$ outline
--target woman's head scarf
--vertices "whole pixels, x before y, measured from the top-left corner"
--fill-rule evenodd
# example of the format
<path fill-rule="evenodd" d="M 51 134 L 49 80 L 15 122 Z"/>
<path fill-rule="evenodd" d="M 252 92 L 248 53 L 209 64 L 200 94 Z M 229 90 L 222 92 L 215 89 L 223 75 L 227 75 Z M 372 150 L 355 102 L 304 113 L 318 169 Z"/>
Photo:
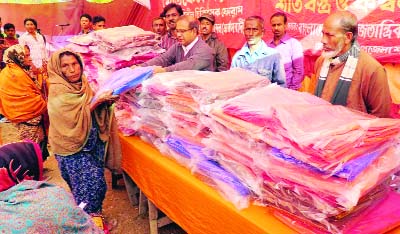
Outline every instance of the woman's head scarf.
<path fill-rule="evenodd" d="M 46 109 L 46 101 L 42 84 L 33 73 L 29 66 L 25 65 L 24 62 L 26 58 L 24 46 L 18 44 L 10 47 L 4 52 L 3 61 L 7 63 L 7 66 L 2 71 L 0 78 L 0 108 L 3 115 L 5 116 L 11 121 L 15 123 L 26 122 L 44 113 Z"/>
<path fill-rule="evenodd" d="M 25 180 L 42 180 L 43 174 L 43 163 L 41 151 L 39 145 L 33 142 L 17 142 L 15 143 L 11 143 L 0 147 L 0 192 L 6 190 L 15 185 Z"/>
<path fill-rule="evenodd" d="M 48 66 L 49 81 L 50 85 L 48 99 L 48 110 L 50 122 L 49 135 L 49 142 L 53 153 L 65 156 L 79 152 L 85 145 L 89 136 L 89 132 L 92 127 L 92 115 L 93 113 L 99 129 L 100 138 L 104 141 L 108 141 L 109 137 L 109 130 L 112 113 L 106 105 L 100 105 L 91 113 L 90 104 L 94 95 L 86 77 L 82 74 L 80 84 L 70 83 L 67 78 L 63 75 L 61 68 L 61 56 L 66 53 L 75 57 L 78 61 L 83 72 L 83 60 L 78 54 L 68 49 L 62 49 L 53 53 L 49 61 Z"/>
<path fill-rule="evenodd" d="M 23 68 L 27 66 L 24 65 L 25 55 L 25 47 L 19 44 L 15 44 L 17 45 L 14 45 L 5 50 L 3 56 L 3 61 L 8 64 L 11 63 L 13 63 Z"/>

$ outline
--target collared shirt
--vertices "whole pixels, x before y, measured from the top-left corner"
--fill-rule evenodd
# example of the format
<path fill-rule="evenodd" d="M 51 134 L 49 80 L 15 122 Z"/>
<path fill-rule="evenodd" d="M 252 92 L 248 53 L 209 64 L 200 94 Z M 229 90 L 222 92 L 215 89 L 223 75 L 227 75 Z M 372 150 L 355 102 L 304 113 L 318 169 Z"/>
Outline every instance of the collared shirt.
<path fill-rule="evenodd" d="M 214 65 L 215 55 L 213 50 L 202 40 L 197 40 L 185 56 L 184 51 L 182 47 L 179 43 L 176 43 L 169 49 L 164 53 L 140 65 L 144 67 L 147 66 L 161 66 L 165 68 L 167 72 L 183 70 L 196 70 L 213 71 L 215 70 Z"/>
<path fill-rule="evenodd" d="M 167 50 L 174 45 L 177 41 L 176 36 L 175 38 L 170 30 L 163 36 L 162 37 L 160 43 L 160 47 L 166 50 Z"/>
<path fill-rule="evenodd" d="M 195 44 L 199 39 L 197 36 L 191 43 L 187 46 L 186 47 L 182 45 L 183 50 L 184 52 L 184 56 L 188 55 L 187 54 L 190 50 Z"/>
<path fill-rule="evenodd" d="M 43 35 L 36 32 L 36 40 L 30 33 L 26 32 L 20 36 L 18 40 L 19 42 L 22 46 L 28 45 L 30 49 L 31 59 L 32 57 L 32 63 L 38 68 L 42 67 L 43 61 L 43 60 L 47 60 L 47 53 L 45 40 Z"/>
<path fill-rule="evenodd" d="M 229 61 L 228 51 L 226 47 L 223 42 L 219 40 L 215 32 L 210 33 L 212 34 L 204 41 L 215 51 L 215 65 L 216 71 L 220 72 L 221 71 L 225 71 L 229 69 L 228 65 Z"/>
<path fill-rule="evenodd" d="M 94 31 L 95 30 L 91 29 L 86 33 L 85 34 L 83 30 L 78 33 L 78 35 L 82 35 L 90 33 Z"/>
<path fill-rule="evenodd" d="M 283 65 L 281 62 L 281 57 L 278 51 L 274 49 L 267 46 L 265 42 L 262 39 L 259 43 L 257 50 L 251 53 L 247 43 L 234 55 L 232 59 L 231 68 L 240 67 L 254 72 L 260 75 L 268 77 L 272 83 L 276 83 L 282 86 L 282 87 L 286 87 L 285 75 Z"/>
<path fill-rule="evenodd" d="M 275 45 L 273 38 L 268 44 L 269 47 L 274 48 L 281 54 L 282 62 L 284 65 L 286 76 L 287 87 L 295 90 L 299 89 L 304 78 L 304 60 L 303 49 L 301 43 L 296 39 L 291 37 L 286 33 L 281 39 L 278 45 Z"/>

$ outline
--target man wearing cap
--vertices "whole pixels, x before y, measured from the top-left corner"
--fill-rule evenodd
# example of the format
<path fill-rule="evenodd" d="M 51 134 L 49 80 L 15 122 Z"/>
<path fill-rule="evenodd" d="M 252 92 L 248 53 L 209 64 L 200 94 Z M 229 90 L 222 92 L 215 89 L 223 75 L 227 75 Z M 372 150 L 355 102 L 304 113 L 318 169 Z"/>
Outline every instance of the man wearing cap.
<path fill-rule="evenodd" d="M 164 7 L 163 12 L 159 16 L 164 18 L 168 27 L 168 32 L 161 38 L 160 47 L 161 47 L 167 50 L 173 45 L 177 42 L 176 27 L 177 19 L 184 14 L 181 6 L 172 2 Z"/>
<path fill-rule="evenodd" d="M 158 73 L 185 70 L 215 71 L 214 64 L 215 56 L 213 50 L 202 40 L 198 37 L 199 21 L 192 16 L 184 15 L 179 17 L 176 23 L 176 30 L 178 42 L 173 45 L 164 53 L 140 65 L 141 67 L 153 66 L 153 72 Z"/>
<path fill-rule="evenodd" d="M 204 14 L 199 17 L 200 25 L 200 33 L 201 39 L 203 39 L 213 50 L 214 48 L 215 56 L 215 65 L 216 71 L 224 71 L 228 70 L 228 52 L 226 47 L 223 42 L 219 40 L 215 32 L 213 32 L 213 28 L 215 23 L 215 19 L 214 15 L 207 13 L 205 14 Z"/>

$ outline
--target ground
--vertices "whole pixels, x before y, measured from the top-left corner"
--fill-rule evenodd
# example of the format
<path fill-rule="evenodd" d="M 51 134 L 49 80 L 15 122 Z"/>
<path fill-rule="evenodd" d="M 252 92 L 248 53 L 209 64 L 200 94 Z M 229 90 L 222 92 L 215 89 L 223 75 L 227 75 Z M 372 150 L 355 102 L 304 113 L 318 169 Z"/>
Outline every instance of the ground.
<path fill-rule="evenodd" d="M 107 222 L 111 229 L 111 234 L 149 234 L 149 226 L 147 216 L 138 216 L 138 207 L 131 205 L 124 185 L 123 180 L 118 181 L 118 189 L 111 189 L 111 173 L 106 169 L 106 177 L 108 188 L 103 206 L 103 213 Z M 68 186 L 64 181 L 61 176 L 54 156 L 50 156 L 44 163 L 44 176 L 49 182 L 63 187 L 68 190 Z M 0 123 L 0 145 L 15 141 L 15 130 L 10 123 Z M 159 234 L 181 234 L 186 233 L 175 224 L 171 224 L 164 227 L 159 230 Z"/>

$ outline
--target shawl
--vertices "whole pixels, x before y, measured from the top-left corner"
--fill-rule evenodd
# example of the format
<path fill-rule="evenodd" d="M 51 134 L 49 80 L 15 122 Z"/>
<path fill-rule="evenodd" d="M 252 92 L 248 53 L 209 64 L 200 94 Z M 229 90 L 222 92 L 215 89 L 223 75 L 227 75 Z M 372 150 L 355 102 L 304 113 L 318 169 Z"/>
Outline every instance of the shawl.
<path fill-rule="evenodd" d="M 318 80 L 317 86 L 315 94 L 316 96 L 321 97 L 322 93 L 329 71 L 329 67 L 331 64 L 335 65 L 344 62 L 346 62 L 343 70 L 330 102 L 334 104 L 346 106 L 347 104 L 347 99 L 349 90 L 356 67 L 358 62 L 358 58 L 360 53 L 360 46 L 356 40 L 349 51 L 338 57 L 334 59 L 325 59 L 322 66 Z"/>
<path fill-rule="evenodd" d="M 42 180 L 43 172 L 43 162 L 41 152 L 39 145 L 31 141 L 27 142 L 18 142 L 5 145 L 0 148 L 0 192 L 4 191 L 21 182 L 24 180 Z"/>
<path fill-rule="evenodd" d="M 8 48 L 5 52 L 3 58 L 7 65 L 0 73 L 0 111 L 6 118 L 15 123 L 25 122 L 42 114 L 46 108 L 46 102 L 41 88 L 42 84 L 42 80 L 38 80 L 32 73 L 29 67 L 25 66 L 24 63 L 25 54 L 24 47 L 20 45 L 15 45 Z"/>
<path fill-rule="evenodd" d="M 82 82 L 78 88 L 76 84 L 69 83 L 64 77 L 61 70 L 60 54 L 67 51 L 77 54 L 69 49 L 62 49 L 52 54 L 48 66 L 49 82 L 48 107 L 48 112 L 50 121 L 49 134 L 49 142 L 53 153 L 63 156 L 71 155 L 80 151 L 86 143 L 89 136 L 89 132 L 92 127 L 92 114 L 90 110 L 90 103 L 94 95 L 86 77 L 82 74 Z M 100 140 L 108 141 L 110 121 L 110 116 L 111 112 L 106 105 L 100 105 L 93 111 L 94 117 L 99 127 Z M 83 59 L 78 55 L 80 61 L 82 73 L 83 72 Z"/>
<path fill-rule="evenodd" d="M 77 206 L 71 193 L 60 187 L 43 181 L 27 180 L 7 190 L 0 193 L 0 233 L 39 233 L 88 234 L 99 234 L 104 232 L 97 227 L 92 220 L 90 215 L 84 212 L 81 208 Z"/>

